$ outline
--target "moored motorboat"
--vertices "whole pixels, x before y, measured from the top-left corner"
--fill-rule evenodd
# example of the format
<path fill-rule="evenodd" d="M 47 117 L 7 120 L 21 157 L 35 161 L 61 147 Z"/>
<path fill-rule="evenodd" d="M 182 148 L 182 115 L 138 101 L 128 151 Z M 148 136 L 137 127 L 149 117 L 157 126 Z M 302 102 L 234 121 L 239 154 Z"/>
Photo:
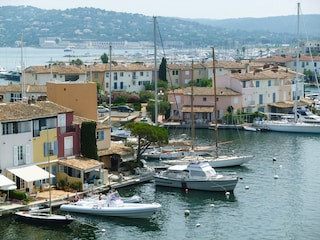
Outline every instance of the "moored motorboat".
<path fill-rule="evenodd" d="M 166 170 L 156 173 L 154 177 L 156 186 L 162 186 L 178 188 L 211 191 L 224 192 L 229 191 L 233 192 L 235 188 L 238 181 L 238 177 L 234 176 L 226 176 L 219 174 L 210 166 L 209 162 L 205 161 L 197 161 L 182 165 L 175 165 L 170 167 Z"/>
<path fill-rule="evenodd" d="M 103 199 L 94 201 L 90 200 L 82 199 L 76 202 L 61 205 L 60 208 L 61 211 L 82 213 L 94 215 L 106 216 L 111 217 L 137 218 L 147 218 L 151 217 L 156 212 L 160 210 L 161 206 L 159 203 L 125 203 L 119 198 L 118 194 L 114 193 L 109 193 L 106 200 Z"/>

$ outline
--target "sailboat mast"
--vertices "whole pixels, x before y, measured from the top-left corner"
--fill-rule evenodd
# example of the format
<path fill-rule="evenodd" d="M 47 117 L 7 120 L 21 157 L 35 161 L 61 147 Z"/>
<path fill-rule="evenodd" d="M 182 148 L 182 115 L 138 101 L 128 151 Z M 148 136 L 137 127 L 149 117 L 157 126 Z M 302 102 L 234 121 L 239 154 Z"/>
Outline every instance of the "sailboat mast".
<path fill-rule="evenodd" d="M 155 90 L 155 125 L 158 125 L 158 91 L 157 74 L 157 55 L 156 38 L 156 18 L 155 16 L 153 17 L 154 21 L 154 72 Z"/>
<path fill-rule="evenodd" d="M 297 120 L 297 110 L 298 92 L 298 81 L 299 63 L 299 42 L 300 26 L 300 3 L 297 3 L 297 37 L 297 41 L 296 58 L 296 64 L 295 89 L 294 110 L 294 117 L 295 123 Z"/>
<path fill-rule="evenodd" d="M 110 127 L 112 123 L 111 120 L 111 102 L 112 98 L 111 89 L 112 75 L 111 77 L 112 71 L 112 53 L 111 55 L 112 51 L 112 47 L 110 43 L 109 50 L 109 61 L 110 67 L 109 82 L 109 122 L 108 120 Z"/>
<path fill-rule="evenodd" d="M 214 108 L 215 126 L 215 137 L 216 153 L 216 157 L 218 157 L 218 125 L 217 108 L 217 96 L 216 77 L 216 73 L 215 58 L 215 54 L 214 49 L 212 46 L 212 50 L 213 68 L 213 76 L 214 94 Z"/>
<path fill-rule="evenodd" d="M 49 212 L 50 216 L 52 214 L 51 199 L 52 198 L 51 193 L 51 167 L 50 156 L 49 145 L 50 147 L 49 140 L 48 125 L 48 121 L 46 124 L 47 124 L 46 128 L 47 136 L 47 154 L 48 158 L 46 159 L 48 159 L 49 175 Z"/>
<path fill-rule="evenodd" d="M 193 110 L 194 104 L 194 67 L 193 65 L 194 63 L 192 59 L 192 72 L 191 89 L 191 100 L 190 98 L 191 104 L 191 129 L 192 143 L 191 141 L 192 145 L 192 150 L 194 150 L 194 144 L 195 134 L 194 117 L 194 108 Z"/>

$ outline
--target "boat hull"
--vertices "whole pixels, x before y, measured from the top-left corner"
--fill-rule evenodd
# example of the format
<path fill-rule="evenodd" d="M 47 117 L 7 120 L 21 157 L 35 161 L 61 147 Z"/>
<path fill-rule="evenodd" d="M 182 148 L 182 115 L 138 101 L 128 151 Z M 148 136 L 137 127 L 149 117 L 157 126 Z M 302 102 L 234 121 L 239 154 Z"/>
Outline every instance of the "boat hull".
<path fill-rule="evenodd" d="M 230 177 L 229 179 L 218 179 L 210 181 L 206 180 L 200 181 L 202 180 L 193 180 L 187 181 L 179 179 L 169 178 L 159 176 L 155 176 L 155 182 L 156 186 L 172 187 L 175 188 L 189 189 L 205 191 L 224 192 L 228 191 L 233 192 L 235 188 L 238 181 L 238 178 L 234 177 Z"/>
<path fill-rule="evenodd" d="M 271 121 L 273 122 L 268 122 L 256 123 L 256 126 L 261 126 L 261 127 L 270 131 L 282 132 L 293 133 L 305 133 L 316 134 L 320 134 L 320 124 L 304 123 L 296 122 L 298 123 L 290 123 Z"/>
<path fill-rule="evenodd" d="M 41 225 L 54 224 L 59 224 L 64 225 L 69 224 L 74 221 L 74 217 L 73 219 L 70 215 L 62 215 L 52 214 L 40 212 L 23 211 L 19 211 L 15 213 L 15 215 L 18 220 L 24 221 L 29 223 L 33 223 Z"/>
<path fill-rule="evenodd" d="M 106 203 L 96 204 L 90 204 L 78 202 L 74 204 L 64 204 L 60 206 L 60 210 L 68 212 L 73 212 L 87 214 L 112 217 L 136 218 L 148 218 L 150 217 L 161 208 L 161 205 L 157 203 L 148 204 L 130 203 L 126 203 L 121 206 L 114 207 L 110 206 Z"/>

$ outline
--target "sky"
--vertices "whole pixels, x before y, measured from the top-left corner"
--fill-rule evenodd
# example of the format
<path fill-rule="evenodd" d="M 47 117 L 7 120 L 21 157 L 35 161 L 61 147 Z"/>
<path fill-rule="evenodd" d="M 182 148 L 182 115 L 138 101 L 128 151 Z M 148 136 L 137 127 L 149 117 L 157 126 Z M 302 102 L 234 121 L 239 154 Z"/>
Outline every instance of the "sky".
<path fill-rule="evenodd" d="M 251 17 L 256 18 L 274 16 L 285 16 L 297 14 L 297 3 L 300 2 L 302 15 L 311 14 L 320 14 L 320 0 L 269 0 L 265 1 L 259 0 L 176 0 L 92 0 L 0 0 L 0 6 L 11 6 L 28 5 L 43 9 L 59 9 L 64 10 L 68 8 L 87 7 L 91 7 L 103 9 L 108 11 L 112 11 L 128 13 L 136 13 L 148 16 L 178 17 L 185 18 L 206 18 L 217 19 L 240 18 Z"/>

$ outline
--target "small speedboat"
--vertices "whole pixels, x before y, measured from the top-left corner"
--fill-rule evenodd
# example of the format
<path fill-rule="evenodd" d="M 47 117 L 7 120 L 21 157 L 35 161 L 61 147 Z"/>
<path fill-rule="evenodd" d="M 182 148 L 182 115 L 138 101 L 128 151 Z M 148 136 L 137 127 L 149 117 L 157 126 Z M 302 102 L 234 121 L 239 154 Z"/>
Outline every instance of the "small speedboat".
<path fill-rule="evenodd" d="M 19 211 L 15 212 L 15 214 L 18 218 L 18 220 L 25 221 L 29 223 L 32 223 L 41 225 L 45 225 L 52 224 L 52 225 L 61 224 L 63 225 L 68 224 L 74 221 L 74 218 L 69 215 L 64 215 L 52 214 L 48 212 L 36 210 L 28 210 L 26 211 Z"/>
<path fill-rule="evenodd" d="M 94 215 L 106 216 L 113 217 L 136 218 L 148 218 L 152 216 L 156 212 L 160 210 L 162 204 L 156 203 L 126 203 L 122 200 L 121 200 L 119 196 L 115 191 L 107 195 L 107 199 L 96 200 L 90 199 L 82 199 L 76 202 L 61 205 L 60 208 L 61 211 L 82 213 Z"/>

